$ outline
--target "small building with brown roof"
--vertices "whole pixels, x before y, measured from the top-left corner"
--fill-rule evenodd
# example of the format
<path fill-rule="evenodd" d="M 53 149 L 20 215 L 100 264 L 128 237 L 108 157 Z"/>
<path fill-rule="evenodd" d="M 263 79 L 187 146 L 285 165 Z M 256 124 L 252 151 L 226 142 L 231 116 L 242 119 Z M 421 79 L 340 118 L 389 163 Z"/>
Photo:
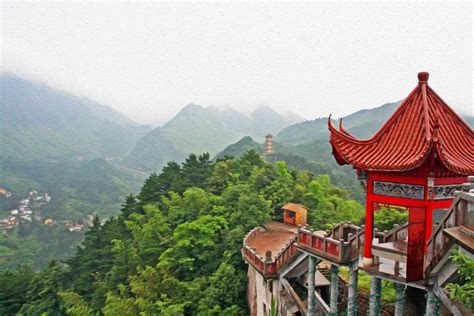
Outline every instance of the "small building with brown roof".
<path fill-rule="evenodd" d="M 284 223 L 296 226 L 301 225 L 306 225 L 307 223 L 307 209 L 304 205 L 295 203 L 288 203 L 282 207 L 284 218 Z"/>

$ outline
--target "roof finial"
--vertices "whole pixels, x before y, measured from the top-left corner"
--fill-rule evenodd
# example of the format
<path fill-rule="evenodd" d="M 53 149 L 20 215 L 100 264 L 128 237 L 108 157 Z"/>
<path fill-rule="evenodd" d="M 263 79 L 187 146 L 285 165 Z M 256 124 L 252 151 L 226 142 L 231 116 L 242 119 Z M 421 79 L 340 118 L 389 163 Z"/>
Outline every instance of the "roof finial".
<path fill-rule="evenodd" d="M 429 79 L 429 73 L 427 72 L 419 72 L 418 75 L 419 83 L 427 83 L 428 79 Z"/>

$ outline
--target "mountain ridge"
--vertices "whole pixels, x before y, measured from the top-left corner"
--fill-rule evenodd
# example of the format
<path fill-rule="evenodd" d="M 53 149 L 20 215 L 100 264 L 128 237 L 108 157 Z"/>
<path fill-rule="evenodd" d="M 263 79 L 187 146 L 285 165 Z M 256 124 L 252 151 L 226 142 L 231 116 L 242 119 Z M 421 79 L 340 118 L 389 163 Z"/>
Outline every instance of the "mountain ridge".
<path fill-rule="evenodd" d="M 269 107 L 260 107 L 248 115 L 229 109 L 203 106 L 191 103 L 182 108 L 173 118 L 162 126 L 156 128 L 149 132 L 138 142 L 133 150 L 123 160 L 127 167 L 158 171 L 168 160 L 183 161 L 191 153 L 197 153 L 208 152 L 213 155 L 221 151 L 226 145 L 237 141 L 246 134 L 262 141 L 267 133 L 276 133 L 285 127 L 295 122 L 295 117 L 288 119 Z"/>
<path fill-rule="evenodd" d="M 0 77 L 0 96 L 2 101 L 0 105 L 0 117 L 1 147 L 7 149 L 0 154 L 0 159 L 19 159 L 23 160 L 34 159 L 59 160 L 80 157 L 92 158 L 124 155 L 149 128 L 136 123 L 110 107 L 87 98 L 79 97 L 69 93 L 55 89 L 41 83 L 27 80 L 15 75 L 3 74 Z"/>

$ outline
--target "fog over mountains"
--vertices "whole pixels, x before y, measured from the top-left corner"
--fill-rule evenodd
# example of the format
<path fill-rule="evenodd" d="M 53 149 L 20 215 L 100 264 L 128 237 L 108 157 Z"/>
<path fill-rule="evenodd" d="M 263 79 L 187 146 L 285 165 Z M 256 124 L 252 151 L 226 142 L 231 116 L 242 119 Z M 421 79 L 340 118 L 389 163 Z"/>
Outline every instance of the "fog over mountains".
<path fill-rule="evenodd" d="M 0 154 L 0 159 L 30 160 L 35 159 L 53 160 L 74 159 L 88 159 L 98 157 L 110 158 L 123 155 L 129 151 L 139 139 L 148 131 L 149 127 L 137 124 L 107 105 L 102 104 L 61 91 L 53 89 L 43 84 L 25 80 L 13 75 L 3 74 L 0 78 L 0 97 L 1 101 L 0 112 L 0 146 L 2 150 Z"/>
<path fill-rule="evenodd" d="M 224 109 L 193 104 L 188 104 L 168 122 L 158 127 L 139 125 L 109 106 L 89 99 L 51 88 L 43 84 L 26 80 L 10 74 L 1 74 L 0 79 L 0 96 L 1 100 L 0 113 L 0 144 L 3 149 L 0 155 L 0 159 L 33 160 L 91 159 L 99 157 L 121 161 L 129 168 L 158 171 L 169 160 L 182 161 L 190 153 L 208 152 L 213 156 L 247 135 L 255 141 L 262 142 L 266 134 L 273 133 L 276 142 L 293 147 L 328 139 L 327 124 L 327 117 L 309 121 L 292 114 L 283 115 L 266 106 L 261 106 L 249 114 L 244 114 L 231 109 Z M 360 138 L 367 138 L 374 134 L 381 125 L 399 105 L 400 101 L 395 103 L 388 103 L 376 108 L 358 111 L 343 118 L 345 128 Z M 474 120 L 473 116 L 462 116 L 472 127 Z"/>
<path fill-rule="evenodd" d="M 194 104 L 188 104 L 180 112 L 162 127 L 157 127 L 144 136 L 124 159 L 125 164 L 129 167 L 144 170 L 153 170 L 158 171 L 168 160 L 183 161 L 189 153 L 198 153 L 207 152 L 213 155 L 224 149 L 227 145 L 236 141 L 245 136 L 250 136 L 260 141 L 269 133 L 276 134 L 284 128 L 293 124 L 304 120 L 294 115 L 284 116 L 266 106 L 260 107 L 248 115 L 229 109 L 220 109 L 212 107 L 205 107 Z"/>
<path fill-rule="evenodd" d="M 127 166 L 135 169 L 159 171 L 168 160 L 183 161 L 188 154 L 207 152 L 215 154 L 242 137 L 248 135 L 261 141 L 267 133 L 275 134 L 289 125 L 305 120 L 295 115 L 281 115 L 267 106 L 261 106 L 248 115 L 232 110 L 188 104 L 179 113 L 163 126 L 154 128 L 137 124 L 109 106 L 62 91 L 51 88 L 43 84 L 26 80 L 10 74 L 2 74 L 0 78 L 0 97 L 2 101 L 0 109 L 0 144 L 4 149 L 0 155 L 0 159 L 30 160 L 35 159 L 59 161 L 65 159 L 88 159 L 100 157 L 108 159 L 123 159 Z"/>

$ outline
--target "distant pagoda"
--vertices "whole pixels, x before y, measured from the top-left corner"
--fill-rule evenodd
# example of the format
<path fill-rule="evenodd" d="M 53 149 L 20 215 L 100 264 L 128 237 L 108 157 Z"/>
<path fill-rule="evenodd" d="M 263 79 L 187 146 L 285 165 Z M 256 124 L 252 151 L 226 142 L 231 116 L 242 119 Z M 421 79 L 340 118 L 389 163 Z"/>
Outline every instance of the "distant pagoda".
<path fill-rule="evenodd" d="M 265 147 L 264 154 L 268 156 L 273 154 L 273 136 L 271 134 L 267 134 L 266 137 L 265 143 Z"/>

